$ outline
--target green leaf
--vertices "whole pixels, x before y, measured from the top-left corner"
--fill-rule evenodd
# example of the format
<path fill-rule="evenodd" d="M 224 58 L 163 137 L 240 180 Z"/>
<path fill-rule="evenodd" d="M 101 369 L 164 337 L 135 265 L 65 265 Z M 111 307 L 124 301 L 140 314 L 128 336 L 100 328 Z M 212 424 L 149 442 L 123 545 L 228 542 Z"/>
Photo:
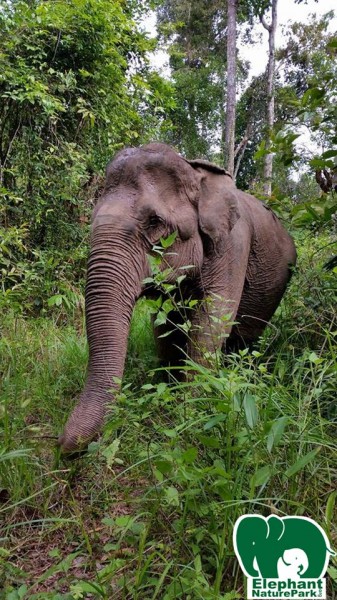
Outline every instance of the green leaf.
<path fill-rule="evenodd" d="M 197 457 L 198 453 L 198 451 L 196 447 L 192 447 L 183 452 L 182 457 L 182 459 L 185 463 L 190 464 L 194 462 Z"/>
<path fill-rule="evenodd" d="M 114 527 L 116 524 L 115 519 L 110 517 L 105 517 L 103 518 L 102 518 L 101 522 L 105 525 L 109 527 Z"/>
<path fill-rule="evenodd" d="M 337 495 L 337 491 L 333 491 L 329 496 L 326 507 L 325 516 L 327 527 L 327 531 L 330 532 L 331 526 L 331 524 L 333 520 L 334 512 L 336 501 Z"/>
<path fill-rule="evenodd" d="M 153 384 L 150 383 L 142 385 L 141 389 L 146 390 L 146 391 L 155 389 L 155 386 Z"/>
<path fill-rule="evenodd" d="M 278 445 L 282 438 L 286 424 L 288 423 L 288 417 L 284 416 L 276 420 L 273 424 L 269 432 L 267 440 L 267 447 L 269 454 L 273 447 Z"/>
<path fill-rule="evenodd" d="M 169 487 L 170 488 L 165 489 L 165 496 L 167 501 L 169 505 L 175 506 L 179 507 L 179 494 L 177 489 L 173 486 Z"/>
<path fill-rule="evenodd" d="M 97 592 L 102 598 L 106 597 L 105 593 L 104 588 L 96 583 L 83 581 L 78 581 L 70 587 L 70 591 L 74 600 L 80 600 L 85 597 L 87 593 L 93 594 L 93 592 Z"/>
<path fill-rule="evenodd" d="M 173 303 L 171 299 L 168 299 L 164 301 L 161 307 L 163 311 L 167 314 L 173 310 L 174 308 L 174 307 Z"/>
<path fill-rule="evenodd" d="M 262 141 L 258 148 L 253 157 L 254 160 L 257 160 L 265 156 L 268 152 L 265 147 L 266 145 L 266 144 L 265 140 L 262 140 Z"/>
<path fill-rule="evenodd" d="M 159 472 L 160 471 L 164 475 L 171 472 L 173 467 L 171 463 L 167 460 L 157 460 L 159 461 L 155 461 L 155 465 Z"/>
<path fill-rule="evenodd" d="M 258 421 L 258 411 L 255 396 L 248 392 L 244 395 L 243 406 L 248 426 L 252 429 L 254 428 Z"/>
<path fill-rule="evenodd" d="M 267 482 L 273 474 L 273 470 L 271 466 L 267 465 L 263 467 L 262 467 L 256 471 L 256 472 L 251 479 L 251 487 L 254 488 L 261 486 L 267 483 Z"/>
<path fill-rule="evenodd" d="M 0 455 L 0 462 L 5 462 L 3 461 L 11 460 L 28 456 L 28 455 L 32 450 L 32 448 L 28 449 L 20 449 L 8 451 L 5 451 L 5 449 L 1 450 Z"/>
<path fill-rule="evenodd" d="M 163 429 L 163 433 L 168 437 L 172 439 L 177 437 L 177 433 L 176 430 L 172 429 Z"/>
<path fill-rule="evenodd" d="M 156 390 L 157 395 L 163 395 L 165 391 L 166 391 L 168 386 L 167 385 L 165 382 L 162 382 L 158 384 Z"/>
<path fill-rule="evenodd" d="M 174 330 L 171 330 L 167 331 L 159 336 L 157 337 L 160 338 L 164 338 L 168 336 L 172 333 L 173 333 Z"/>
<path fill-rule="evenodd" d="M 24 583 L 24 585 L 22 585 L 17 589 L 16 589 L 11 592 L 6 596 L 7 600 L 23 600 L 27 592 L 27 587 Z"/>
<path fill-rule="evenodd" d="M 115 439 L 109 446 L 102 451 L 103 456 L 105 456 L 107 463 L 109 469 L 112 465 L 114 461 L 115 457 L 120 445 L 120 439 Z"/>
<path fill-rule="evenodd" d="M 224 421 L 227 419 L 227 415 L 223 414 L 218 414 L 213 417 L 204 425 L 204 429 L 205 431 L 210 429 L 212 428 L 219 423 Z"/>
<path fill-rule="evenodd" d="M 337 568 L 330 566 L 327 570 L 327 571 L 329 575 L 333 581 L 337 582 Z"/>
<path fill-rule="evenodd" d="M 218 438 L 207 435 L 208 436 L 204 435 L 199 434 L 198 436 L 197 434 L 197 439 L 205 446 L 211 448 L 219 448 L 220 446 L 220 441 Z"/>
<path fill-rule="evenodd" d="M 337 149 L 332 149 L 327 151 L 322 154 L 322 158 L 326 159 L 327 158 L 334 158 L 332 157 L 337 156 Z"/>
<path fill-rule="evenodd" d="M 325 361 L 324 360 L 323 358 L 316 356 L 318 355 L 314 352 L 311 352 L 308 358 L 311 363 L 318 364 L 320 364 Z"/>
<path fill-rule="evenodd" d="M 320 216 L 315 209 L 314 209 L 312 205 L 306 204 L 305 203 L 305 208 L 309 215 L 310 214 L 314 219 L 319 220 L 320 218 Z"/>
<path fill-rule="evenodd" d="M 321 89 L 315 87 L 311 88 L 310 88 L 303 94 L 301 103 L 304 106 L 311 103 L 314 100 L 320 100 L 325 94 L 325 90 L 321 88 Z"/>
<path fill-rule="evenodd" d="M 313 159 L 309 161 L 309 165 L 316 170 L 323 169 L 327 167 L 329 168 L 333 168 L 334 166 L 334 162 L 330 160 L 327 159 L 325 160 L 321 158 L 319 159 Z"/>
<path fill-rule="evenodd" d="M 82 553 L 78 550 L 77 552 L 71 553 L 61 560 L 61 561 L 47 569 L 37 580 L 36 582 L 43 582 L 53 575 L 59 573 L 65 574 L 71 567 L 74 560 L 77 556 Z"/>
<path fill-rule="evenodd" d="M 166 324 L 167 320 L 167 316 L 166 312 L 162 311 L 159 311 L 155 320 L 154 325 L 154 326 L 158 327 L 158 326 Z"/>
<path fill-rule="evenodd" d="M 325 160 L 321 159 L 313 159 L 309 161 L 309 165 L 315 169 L 322 169 L 324 168 L 326 163 Z"/>
<path fill-rule="evenodd" d="M 61 306 L 64 300 L 64 296 L 60 294 L 57 294 L 50 297 L 47 302 L 47 305 L 50 307 L 55 305 L 56 306 Z"/>
<path fill-rule="evenodd" d="M 289 478 L 301 470 L 313 460 L 320 451 L 322 446 L 318 446 L 318 447 L 301 457 L 290 467 L 285 471 L 285 475 Z"/>
<path fill-rule="evenodd" d="M 177 238 L 178 232 L 176 231 L 174 232 L 166 238 L 160 238 L 160 241 L 162 248 L 166 249 L 172 246 Z"/>

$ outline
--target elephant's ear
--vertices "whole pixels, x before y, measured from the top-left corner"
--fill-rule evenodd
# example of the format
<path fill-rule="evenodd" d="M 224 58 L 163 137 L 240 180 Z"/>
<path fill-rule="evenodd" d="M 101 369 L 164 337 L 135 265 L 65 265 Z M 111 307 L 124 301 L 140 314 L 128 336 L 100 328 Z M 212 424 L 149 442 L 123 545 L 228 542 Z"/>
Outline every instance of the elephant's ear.
<path fill-rule="evenodd" d="M 267 520 L 269 531 L 267 538 L 275 541 L 276 540 L 280 540 L 282 537 L 284 533 L 285 528 L 285 524 L 283 520 L 280 518 L 276 516 L 272 515 Z"/>
<path fill-rule="evenodd" d="M 199 192 L 197 200 L 200 230 L 205 237 L 205 249 L 208 254 L 214 252 L 219 255 L 224 251 L 226 244 L 226 238 L 236 223 L 240 216 L 235 184 L 229 174 L 221 168 L 201 160 L 187 161 L 194 168 L 199 178 Z"/>

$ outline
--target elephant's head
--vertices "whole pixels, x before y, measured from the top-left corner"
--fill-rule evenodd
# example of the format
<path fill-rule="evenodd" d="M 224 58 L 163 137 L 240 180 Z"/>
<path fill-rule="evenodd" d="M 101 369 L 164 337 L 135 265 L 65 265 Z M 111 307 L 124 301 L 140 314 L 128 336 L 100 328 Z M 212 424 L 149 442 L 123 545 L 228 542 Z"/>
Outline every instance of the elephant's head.
<path fill-rule="evenodd" d="M 282 537 L 284 532 L 284 522 L 276 516 L 272 516 L 267 519 L 259 516 L 246 515 L 237 520 L 234 530 L 234 541 L 235 551 L 239 559 L 240 565 L 246 576 L 252 577 L 267 576 L 263 574 L 268 573 L 267 577 L 277 577 L 277 559 L 279 555 L 279 541 Z"/>
<path fill-rule="evenodd" d="M 282 557 L 279 558 L 278 565 L 278 574 L 281 579 L 285 579 L 290 578 L 294 580 L 298 578 L 304 574 L 307 570 L 309 565 L 308 557 L 306 553 L 303 549 L 297 548 L 292 548 L 284 551 Z"/>
<path fill-rule="evenodd" d="M 224 240 L 238 218 L 238 213 L 235 187 L 230 177 L 222 169 L 201 161 L 186 161 L 164 144 L 153 143 L 143 147 L 121 151 L 107 167 L 105 188 L 92 216 L 91 250 L 88 264 L 86 294 L 86 318 L 89 347 L 89 365 L 85 387 L 59 441 L 62 448 L 67 451 L 75 450 L 92 439 L 102 426 L 108 405 L 113 397 L 111 390 L 123 374 L 130 320 L 134 305 L 141 292 L 143 279 L 150 275 L 147 255 L 160 240 L 176 232 L 176 240 L 164 256 L 164 266 L 172 269 L 170 277 L 173 281 L 187 271 L 180 270 L 183 266 L 192 265 L 188 276 L 195 279 L 200 273 L 204 262 L 224 251 Z"/>

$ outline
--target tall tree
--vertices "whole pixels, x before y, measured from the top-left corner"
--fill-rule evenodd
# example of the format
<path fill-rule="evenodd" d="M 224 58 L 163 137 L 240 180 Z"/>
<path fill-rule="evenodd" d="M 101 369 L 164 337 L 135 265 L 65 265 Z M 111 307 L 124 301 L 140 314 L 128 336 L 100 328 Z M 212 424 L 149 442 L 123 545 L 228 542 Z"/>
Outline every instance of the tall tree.
<path fill-rule="evenodd" d="M 238 0 L 227 0 L 227 87 L 226 110 L 225 142 L 224 151 L 224 161 L 225 167 L 231 175 L 234 175 L 235 133 L 236 98 L 236 34 L 237 8 Z"/>
<path fill-rule="evenodd" d="M 168 51 L 173 82 L 175 90 L 176 107 L 172 116 L 174 126 L 165 137 L 165 141 L 175 145 L 184 153 L 190 157 L 202 156 L 206 158 L 212 158 L 212 149 L 220 144 L 220 137 L 223 125 L 224 58 L 226 45 L 226 13 L 225 6 L 217 0 L 210 0 L 206 3 L 202 0 L 164 0 L 157 10 L 158 28 L 160 38 L 168 44 Z"/>
<path fill-rule="evenodd" d="M 274 123 L 275 105 L 274 83 L 275 75 L 275 37 L 277 25 L 277 4 L 278 0 L 272 0 L 271 11 L 271 19 L 270 24 L 268 24 L 263 13 L 260 16 L 261 23 L 268 32 L 269 41 L 269 53 L 267 71 L 267 104 L 266 127 L 266 148 L 267 152 L 265 156 L 264 163 L 263 177 L 264 183 L 264 193 L 269 196 L 271 196 L 273 163 L 273 154 L 269 151 L 271 146 L 271 141 Z"/>

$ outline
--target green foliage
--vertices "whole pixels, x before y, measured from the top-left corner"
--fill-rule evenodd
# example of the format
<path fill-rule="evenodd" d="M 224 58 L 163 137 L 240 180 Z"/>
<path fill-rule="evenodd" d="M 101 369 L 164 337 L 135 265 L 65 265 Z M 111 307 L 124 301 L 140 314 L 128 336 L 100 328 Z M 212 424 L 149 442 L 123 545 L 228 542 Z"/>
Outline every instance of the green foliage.
<path fill-rule="evenodd" d="M 104 0 L 46 1 L 35 0 L 31 2 L 4 2 L 0 14 L 0 116 L 1 122 L 0 145 L 0 266 L 5 297 L 0 303 L 16 306 L 20 303 L 28 309 L 51 306 L 50 295 L 62 297 L 65 304 L 72 301 L 62 282 L 68 280 L 69 286 L 81 284 L 88 233 L 86 226 L 99 191 L 97 177 L 116 150 L 125 145 L 145 141 L 150 137 L 155 137 L 161 126 L 170 126 L 165 112 L 171 103 L 171 86 L 148 69 L 146 53 L 154 44 L 139 32 L 133 20 L 132 5 Z M 61 262 L 66 263 L 61 268 L 60 286 L 58 273 L 51 274 L 52 267 L 58 270 Z"/>
<path fill-rule="evenodd" d="M 308 225 L 313 228 L 318 228 L 323 227 L 327 224 L 329 225 L 333 222 L 333 218 L 337 213 L 337 201 L 335 197 L 324 196 L 326 197 L 318 197 L 313 200 L 300 203 L 294 206 L 291 211 L 292 221 L 295 227 L 301 227 Z"/>
<path fill-rule="evenodd" d="M 275 81 L 275 116 L 274 131 L 271 150 L 279 164 L 273 179 L 274 188 L 278 186 L 281 164 L 283 164 L 284 179 L 293 179 L 293 169 L 310 170 L 313 176 L 315 171 L 331 170 L 332 175 L 335 171 L 336 143 L 336 116 L 334 96 L 336 87 L 335 34 L 328 32 L 332 15 L 331 11 L 319 19 L 313 14 L 308 23 L 292 23 L 285 33 L 287 37 L 285 46 L 277 51 L 278 70 Z M 253 187 L 261 177 L 261 162 L 266 154 L 264 121 L 266 101 L 265 74 L 252 81 L 239 100 L 237 110 L 237 145 L 247 136 L 248 140 L 240 167 L 238 178 L 238 185 L 244 188 Z M 305 132 L 317 149 L 316 157 L 306 146 L 299 136 Z"/>
<path fill-rule="evenodd" d="M 285 47 L 278 52 L 278 57 L 282 65 L 283 76 L 287 85 L 283 99 L 285 104 L 293 113 L 292 125 L 285 126 L 288 140 L 287 148 L 281 148 L 281 157 L 285 165 L 304 164 L 317 174 L 330 169 L 333 175 L 335 169 L 337 152 L 336 147 L 336 118 L 335 93 L 337 78 L 335 51 L 336 34 L 329 33 L 328 28 L 334 13 L 330 12 L 318 20 L 313 14 L 309 23 L 295 23 L 290 27 L 288 41 Z M 317 155 L 313 156 L 301 148 L 301 154 L 292 147 L 293 139 L 303 131 L 304 125 L 310 133 L 311 138 L 317 146 Z M 273 149 L 279 153 L 280 146 Z"/>

